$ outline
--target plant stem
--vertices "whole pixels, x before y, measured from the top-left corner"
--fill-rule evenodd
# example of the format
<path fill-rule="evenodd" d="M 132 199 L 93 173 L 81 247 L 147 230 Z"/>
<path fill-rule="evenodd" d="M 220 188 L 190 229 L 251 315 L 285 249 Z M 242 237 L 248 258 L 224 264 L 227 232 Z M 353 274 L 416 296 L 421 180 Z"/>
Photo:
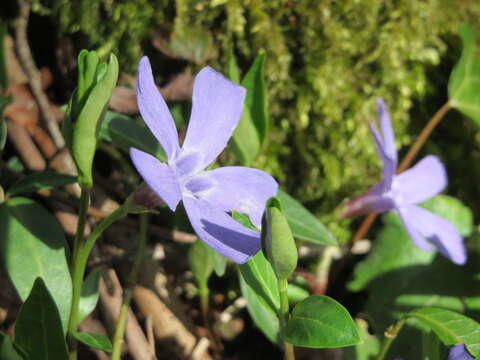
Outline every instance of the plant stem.
<path fill-rule="evenodd" d="M 83 277 L 83 273 L 78 275 L 77 262 L 78 264 L 78 253 L 80 248 L 82 247 L 87 216 L 87 211 L 89 206 L 91 189 L 86 187 L 82 187 L 81 192 L 80 205 L 76 232 L 74 240 L 74 246 L 70 262 L 72 281 L 72 301 L 70 313 L 68 333 L 69 334 L 68 339 L 70 351 L 69 360 L 77 360 L 77 340 L 71 335 L 76 331 L 79 301 L 81 293 L 81 283 L 79 288 L 78 283 L 75 278 L 79 276 Z"/>
<path fill-rule="evenodd" d="M 403 159 L 397 169 L 397 174 L 398 174 L 404 171 L 408 168 L 415 157 L 440 121 L 444 118 L 445 114 L 452 108 L 448 101 L 437 111 L 424 128 Z M 366 217 L 352 238 L 351 245 L 352 245 L 357 241 L 363 238 L 374 222 L 378 215 L 379 214 L 373 213 Z"/>
<path fill-rule="evenodd" d="M 107 228 L 115 221 L 126 215 L 128 213 L 129 207 L 124 204 L 114 211 L 97 226 L 91 234 L 87 237 L 85 241 L 79 241 L 74 254 L 73 263 L 72 285 L 73 289 L 72 294 L 72 304 L 69 322 L 69 335 L 70 355 L 69 360 L 77 360 L 77 341 L 73 338 L 72 334 L 76 332 L 79 321 L 79 305 L 84 275 L 89 255 L 96 241 L 106 228 Z M 79 217 L 79 223 L 81 221 Z"/>
<path fill-rule="evenodd" d="M 392 343 L 395 339 L 402 328 L 405 322 L 405 318 L 402 318 L 393 325 L 388 328 L 384 335 L 384 339 L 381 346 L 379 353 L 376 358 L 376 360 L 383 360 L 389 349 Z"/>
<path fill-rule="evenodd" d="M 206 328 L 210 330 L 210 326 L 208 314 L 209 314 L 209 290 L 208 286 L 204 285 L 200 285 L 199 288 L 200 307 L 201 309 L 203 321 Z M 213 338 L 213 333 L 212 336 Z"/>
<path fill-rule="evenodd" d="M 280 310 L 279 314 L 280 328 L 283 329 L 286 325 L 289 318 L 289 311 L 288 288 L 288 281 L 285 279 L 278 279 L 278 286 L 280 297 Z M 294 360 L 295 358 L 294 352 L 294 348 L 292 344 L 284 342 L 284 360 Z"/>
<path fill-rule="evenodd" d="M 127 280 L 120 312 L 115 330 L 113 342 L 113 349 L 111 357 L 112 360 L 120 360 L 121 352 L 125 330 L 127 316 L 131 300 L 133 293 L 133 289 L 136 283 L 140 267 L 144 258 L 145 250 L 147 241 L 148 221 L 148 214 L 143 213 L 139 215 L 140 223 L 140 227 L 139 242 L 137 250 L 131 270 Z"/>

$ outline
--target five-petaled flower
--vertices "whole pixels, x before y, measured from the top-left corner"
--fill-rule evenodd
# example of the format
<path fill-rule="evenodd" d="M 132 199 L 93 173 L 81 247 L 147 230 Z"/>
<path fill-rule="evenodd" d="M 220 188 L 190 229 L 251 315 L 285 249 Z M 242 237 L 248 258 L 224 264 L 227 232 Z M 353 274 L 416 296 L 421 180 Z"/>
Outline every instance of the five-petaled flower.
<path fill-rule="evenodd" d="M 449 352 L 448 359 L 446 360 L 473 360 L 474 358 L 468 351 L 465 346 L 464 344 L 458 344 L 451 347 Z"/>
<path fill-rule="evenodd" d="M 130 152 L 133 163 L 150 188 L 174 211 L 182 199 L 190 222 L 197 235 L 210 246 L 237 263 L 244 263 L 261 249 L 260 233 L 244 227 L 229 216 L 227 212 L 236 211 L 249 215 L 251 222 L 259 228 L 266 201 L 277 193 L 278 185 L 270 175 L 257 169 L 235 166 L 205 170 L 224 149 L 240 119 L 246 92 L 244 88 L 231 82 L 209 67 L 203 68 L 197 75 L 194 83 L 191 115 L 185 139 L 181 148 L 174 121 L 164 100 L 156 87 L 148 58 L 143 57 L 139 63 L 137 90 L 137 100 L 142 117 L 166 153 L 167 163 L 162 163 L 151 155 L 134 148 Z"/>
<path fill-rule="evenodd" d="M 432 250 L 435 246 L 440 253 L 447 257 L 457 264 L 464 264 L 466 260 L 466 252 L 462 238 L 455 226 L 445 219 L 434 214 L 416 205 L 440 193 L 445 187 L 447 183 L 446 171 L 443 165 L 437 157 L 431 155 L 424 158 L 413 167 L 396 176 L 397 162 L 397 153 L 395 147 L 394 135 L 387 109 L 382 99 L 378 99 L 378 112 L 380 119 L 380 133 L 372 121 L 370 127 L 378 152 L 383 163 L 383 177 L 380 183 L 376 184 L 365 194 L 348 202 L 346 206 L 346 211 L 342 216 L 347 217 L 370 213 L 379 213 L 394 210 L 398 213 L 407 231 L 418 248 L 425 250 Z"/>

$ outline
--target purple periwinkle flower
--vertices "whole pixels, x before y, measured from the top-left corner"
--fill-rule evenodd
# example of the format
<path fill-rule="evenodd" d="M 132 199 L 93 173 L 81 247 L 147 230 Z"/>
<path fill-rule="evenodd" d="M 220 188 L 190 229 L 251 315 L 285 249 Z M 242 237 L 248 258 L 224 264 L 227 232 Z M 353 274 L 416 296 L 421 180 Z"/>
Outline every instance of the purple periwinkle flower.
<path fill-rule="evenodd" d="M 448 359 L 446 360 L 473 360 L 474 358 L 468 351 L 465 346 L 464 344 L 458 344 L 451 347 L 449 352 Z"/>
<path fill-rule="evenodd" d="M 259 228 L 266 201 L 277 193 L 278 185 L 270 175 L 257 169 L 237 166 L 217 168 L 213 170 L 205 170 L 224 149 L 240 119 L 246 92 L 244 88 L 231 82 L 210 67 L 203 68 L 197 75 L 194 83 L 191 115 L 185 139 L 181 148 L 174 121 L 164 100 L 156 87 L 148 57 L 143 57 L 139 63 L 137 90 L 137 100 L 142 117 L 166 153 L 167 163 L 163 163 L 148 153 L 132 148 L 130 152 L 133 163 L 150 188 L 174 211 L 182 199 L 190 222 L 197 235 L 210 246 L 236 263 L 244 263 L 261 249 L 260 233 L 244 227 L 229 216 L 227 212 L 236 211 L 249 215 L 251 222 Z"/>
<path fill-rule="evenodd" d="M 430 155 L 425 157 L 414 166 L 396 176 L 397 162 L 394 135 L 387 109 L 382 99 L 378 99 L 377 103 L 380 122 L 380 133 L 372 120 L 370 127 L 378 152 L 383 163 L 383 179 L 365 194 L 347 203 L 344 218 L 369 213 L 379 213 L 394 210 L 398 213 L 407 231 L 418 248 L 425 250 L 432 250 L 435 246 L 439 252 L 457 264 L 464 264 L 466 260 L 466 252 L 462 238 L 455 226 L 445 219 L 434 214 L 416 205 L 440 193 L 445 187 L 447 183 L 446 171 L 443 165 L 437 157 Z"/>

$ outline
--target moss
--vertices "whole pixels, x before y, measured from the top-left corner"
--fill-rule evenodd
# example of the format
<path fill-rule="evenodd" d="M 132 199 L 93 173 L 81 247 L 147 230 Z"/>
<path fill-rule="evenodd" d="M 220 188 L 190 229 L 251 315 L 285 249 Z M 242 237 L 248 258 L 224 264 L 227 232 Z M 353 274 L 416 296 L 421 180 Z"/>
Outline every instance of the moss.
<path fill-rule="evenodd" d="M 196 58 L 197 67 L 206 62 L 226 70 L 228 51 L 233 47 L 245 68 L 261 50 L 268 54 L 266 69 L 270 100 L 269 104 L 272 124 L 266 149 L 255 164 L 272 172 L 289 192 L 312 207 L 319 215 L 327 214 L 325 218 L 342 238 L 349 236 L 329 213 L 345 197 L 360 193 L 378 179 L 380 168 L 368 130 L 368 122 L 376 117 L 374 106 L 376 96 L 384 97 L 391 111 L 399 148 L 411 142 L 411 135 L 407 130 L 412 102 L 426 97 L 428 88 L 427 69 L 437 65 L 448 48 L 442 39 L 456 34 L 460 21 L 475 23 L 480 15 L 480 3 L 476 0 L 457 2 L 445 0 L 392 1 L 374 0 L 288 0 L 211 0 L 178 0 L 174 2 L 163 0 L 87 0 L 72 2 L 61 0 L 44 0 L 41 5 L 52 12 L 63 34 L 82 33 L 90 47 L 104 46 L 117 52 L 124 68 L 132 69 L 155 30 L 161 30 L 165 33 L 181 33 L 185 28 L 204 32 L 211 38 L 215 48 L 214 57 Z M 429 89 L 443 93 L 444 89 Z"/>

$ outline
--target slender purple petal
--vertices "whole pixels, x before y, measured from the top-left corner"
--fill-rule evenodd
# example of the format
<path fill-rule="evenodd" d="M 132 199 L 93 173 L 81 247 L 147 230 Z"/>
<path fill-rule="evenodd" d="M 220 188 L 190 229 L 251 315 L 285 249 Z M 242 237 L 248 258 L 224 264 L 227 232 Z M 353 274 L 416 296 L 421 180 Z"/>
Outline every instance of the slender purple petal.
<path fill-rule="evenodd" d="M 225 167 L 203 172 L 193 178 L 186 184 L 186 188 L 192 192 L 198 197 L 204 199 L 217 208 L 226 212 L 234 210 L 249 215 L 251 221 L 256 227 L 260 228 L 266 201 L 277 194 L 278 189 L 278 185 L 271 175 L 257 169 L 237 166 L 235 167 Z"/>
<path fill-rule="evenodd" d="M 393 188 L 393 191 L 397 204 L 407 203 L 410 204 L 420 203 L 440 193 L 447 186 L 447 178 L 444 166 L 436 156 L 429 155 L 416 164 L 415 166 L 395 177 Z"/>
<path fill-rule="evenodd" d="M 377 112 L 380 119 L 380 127 L 382 134 L 383 140 L 384 150 L 387 156 L 392 159 L 395 164 L 397 163 L 397 153 L 395 145 L 395 139 L 394 134 L 389 115 L 388 110 L 382 98 L 377 98 Z"/>
<path fill-rule="evenodd" d="M 380 184 L 376 184 L 370 191 L 365 194 L 353 199 L 349 201 L 344 205 L 345 209 L 344 213 L 340 216 L 343 218 L 347 218 L 373 213 L 380 213 L 385 212 L 391 210 L 395 208 L 395 204 L 393 199 L 389 197 L 382 195 L 380 191 L 377 191 Z M 379 193 L 378 195 L 374 193 Z"/>
<path fill-rule="evenodd" d="M 169 165 L 162 163 L 156 158 L 149 154 L 134 148 L 130 148 L 130 154 L 131 158 L 137 170 L 148 185 L 169 207 L 174 212 L 181 198 L 181 191 L 175 172 L 171 169 Z"/>
<path fill-rule="evenodd" d="M 261 246 L 260 233 L 247 228 L 237 222 L 224 212 L 218 209 L 203 199 L 197 199 L 187 194 L 183 199 L 184 206 L 192 226 L 199 238 L 205 242 L 215 250 L 239 264 L 246 262 L 260 250 Z"/>
<path fill-rule="evenodd" d="M 397 162 L 388 155 L 385 148 L 383 139 L 375 126 L 374 122 L 370 122 L 370 129 L 379 155 L 382 161 L 383 165 L 383 176 L 382 180 L 378 185 L 381 189 L 382 192 L 386 192 L 390 190 L 391 185 L 396 172 Z"/>
<path fill-rule="evenodd" d="M 137 94 L 137 101 L 142 117 L 154 135 L 163 147 L 169 161 L 176 155 L 179 150 L 178 134 L 175 125 L 174 121 L 166 104 L 155 84 L 151 68 L 150 63 L 147 57 L 143 57 L 140 61 L 138 71 Z"/>
<path fill-rule="evenodd" d="M 458 344 L 451 347 L 449 352 L 448 359 L 446 360 L 473 360 L 474 358 L 468 351 L 465 346 L 464 344 Z"/>
<path fill-rule="evenodd" d="M 456 264 L 463 265 L 466 261 L 466 250 L 461 236 L 453 224 L 445 219 L 434 214 L 420 207 L 413 205 L 406 205 L 400 211 L 401 217 L 416 245 L 421 248 L 426 245 L 427 240 L 436 247 L 439 252 Z"/>
<path fill-rule="evenodd" d="M 433 245 L 426 240 L 420 231 L 419 224 L 420 226 L 418 219 L 415 218 L 414 211 L 411 211 L 411 208 L 416 207 L 413 205 L 409 205 L 398 209 L 398 213 L 409 235 L 416 246 L 421 249 L 426 251 L 430 251 L 434 249 Z"/>
<path fill-rule="evenodd" d="M 192 103 L 192 112 L 189 123 L 185 140 L 182 149 L 185 154 L 198 153 L 202 155 L 198 170 L 204 169 L 220 154 L 225 147 L 240 119 L 243 109 L 243 104 L 246 93 L 244 88 L 231 82 L 210 67 L 205 67 L 200 71 L 196 77 L 194 85 Z"/>

